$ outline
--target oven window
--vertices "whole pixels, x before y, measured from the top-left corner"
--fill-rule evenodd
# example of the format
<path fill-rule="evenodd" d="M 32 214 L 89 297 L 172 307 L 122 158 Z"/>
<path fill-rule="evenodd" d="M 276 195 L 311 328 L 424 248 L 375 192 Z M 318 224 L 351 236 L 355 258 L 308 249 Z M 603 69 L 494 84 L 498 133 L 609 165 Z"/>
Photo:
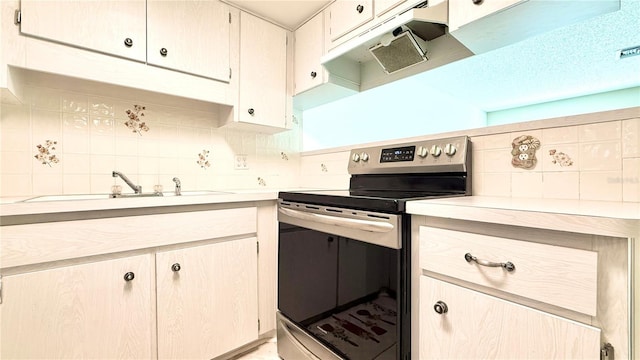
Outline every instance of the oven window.
<path fill-rule="evenodd" d="M 349 359 L 396 358 L 396 342 L 398 338 L 399 313 L 396 298 L 400 274 L 399 265 L 400 251 L 360 241 L 286 224 L 280 222 L 278 272 L 278 307 L 283 314 L 340 355 Z"/>

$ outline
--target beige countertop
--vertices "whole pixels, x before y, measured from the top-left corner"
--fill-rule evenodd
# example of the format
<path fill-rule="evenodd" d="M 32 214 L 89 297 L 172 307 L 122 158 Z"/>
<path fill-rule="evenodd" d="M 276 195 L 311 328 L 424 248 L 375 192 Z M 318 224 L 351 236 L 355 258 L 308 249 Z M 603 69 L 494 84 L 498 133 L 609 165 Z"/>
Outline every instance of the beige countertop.
<path fill-rule="evenodd" d="M 469 196 L 461 197 L 411 201 L 407 203 L 407 212 L 414 215 L 420 215 L 518 226 L 533 227 L 606 236 L 635 237 L 640 236 L 640 203 L 574 200 L 516 198 L 502 197 Z"/>
<path fill-rule="evenodd" d="M 81 217 L 83 213 L 88 215 L 92 212 L 96 214 L 96 217 L 105 216 L 105 212 L 122 211 L 130 213 L 155 212 L 167 212 L 176 207 L 197 206 L 211 206 L 246 202 L 273 201 L 277 199 L 278 190 L 257 189 L 259 190 L 232 190 L 202 195 L 143 197 L 109 198 L 105 193 L 104 198 L 95 199 L 77 200 L 40 201 L 26 202 L 22 201 L 35 197 L 3 198 L 0 204 L 0 225 L 8 225 L 17 223 L 58 221 Z M 17 219 L 26 217 L 32 220 Z"/>

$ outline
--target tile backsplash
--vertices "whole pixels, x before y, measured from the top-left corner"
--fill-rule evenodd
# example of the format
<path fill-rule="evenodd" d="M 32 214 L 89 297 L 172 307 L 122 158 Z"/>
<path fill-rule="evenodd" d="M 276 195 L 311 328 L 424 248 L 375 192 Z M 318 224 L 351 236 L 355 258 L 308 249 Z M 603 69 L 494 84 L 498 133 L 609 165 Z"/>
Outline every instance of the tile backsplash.
<path fill-rule="evenodd" d="M 484 129 L 482 135 L 470 135 L 472 146 L 472 195 L 536 198 L 571 199 L 640 202 L 640 117 L 629 118 L 625 115 L 621 119 L 580 125 L 560 126 L 563 122 L 580 122 L 581 117 L 592 119 L 593 114 L 575 116 L 570 119 L 552 119 L 540 122 L 540 128 L 534 126 L 539 122 L 531 122 L 526 131 L 507 131 L 520 128 L 518 124 L 496 127 L 500 131 L 492 132 L 491 128 Z M 349 157 L 349 151 L 338 151 L 325 154 L 315 152 L 302 155 L 301 166 L 304 171 L 301 177 L 302 186 L 315 187 L 334 187 L 347 188 L 349 176 L 346 167 Z M 540 144 L 535 155 L 537 160 L 536 164 L 529 168 L 513 166 L 514 140 L 524 138 L 538 139 Z M 331 171 L 322 171 L 320 167 L 328 163 Z M 408 141 L 400 139 L 394 142 Z M 452 135 L 465 135 L 456 133 Z"/>
<path fill-rule="evenodd" d="M 54 194 L 109 193 L 112 185 L 123 185 L 123 193 L 132 192 L 123 181 L 111 176 L 112 170 L 118 170 L 143 187 L 143 192 L 152 192 L 155 185 L 161 185 L 166 192 L 174 188 L 173 177 L 180 177 L 183 190 L 213 190 L 293 187 L 298 185 L 299 157 L 301 146 L 300 125 L 295 125 L 292 130 L 273 135 L 218 128 L 217 112 L 207 112 L 152 103 L 143 103 L 134 99 L 104 97 L 38 87 L 26 87 L 25 92 L 25 103 L 21 105 L 3 103 L 0 112 L 0 165 L 1 173 L 0 196 L 21 196 Z M 236 169 L 235 160 L 240 153 L 247 160 L 243 169 Z"/>

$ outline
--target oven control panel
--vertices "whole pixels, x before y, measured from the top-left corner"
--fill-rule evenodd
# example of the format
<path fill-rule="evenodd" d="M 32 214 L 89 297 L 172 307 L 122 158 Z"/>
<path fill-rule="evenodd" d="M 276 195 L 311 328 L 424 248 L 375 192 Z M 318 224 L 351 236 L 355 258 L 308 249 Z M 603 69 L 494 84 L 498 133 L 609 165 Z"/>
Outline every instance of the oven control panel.
<path fill-rule="evenodd" d="M 351 150 L 348 168 L 350 174 L 391 173 L 416 173 L 439 172 L 465 172 L 470 169 L 471 145 L 468 136 L 461 136 L 448 138 L 423 140 L 410 143 L 393 144 L 355 149 Z"/>

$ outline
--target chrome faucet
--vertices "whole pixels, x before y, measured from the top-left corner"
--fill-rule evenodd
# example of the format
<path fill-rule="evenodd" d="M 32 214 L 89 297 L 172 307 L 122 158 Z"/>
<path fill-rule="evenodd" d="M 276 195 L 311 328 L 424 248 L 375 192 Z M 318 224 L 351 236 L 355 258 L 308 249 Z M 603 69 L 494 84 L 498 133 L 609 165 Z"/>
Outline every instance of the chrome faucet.
<path fill-rule="evenodd" d="M 117 171 L 113 171 L 112 173 L 112 177 L 119 177 L 123 179 L 121 180 L 124 180 L 126 184 L 134 190 L 135 194 L 141 194 L 142 192 L 142 188 L 140 185 L 136 185 L 128 178 L 123 174 L 122 173 Z"/>
<path fill-rule="evenodd" d="M 181 183 L 178 177 L 175 177 L 172 179 L 175 184 L 175 194 L 176 196 L 180 196 L 181 194 Z"/>

